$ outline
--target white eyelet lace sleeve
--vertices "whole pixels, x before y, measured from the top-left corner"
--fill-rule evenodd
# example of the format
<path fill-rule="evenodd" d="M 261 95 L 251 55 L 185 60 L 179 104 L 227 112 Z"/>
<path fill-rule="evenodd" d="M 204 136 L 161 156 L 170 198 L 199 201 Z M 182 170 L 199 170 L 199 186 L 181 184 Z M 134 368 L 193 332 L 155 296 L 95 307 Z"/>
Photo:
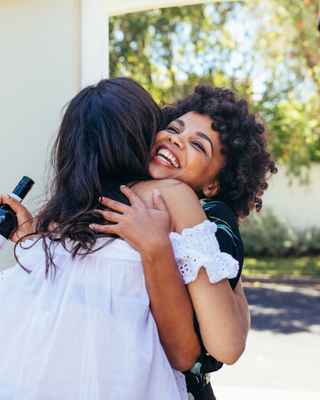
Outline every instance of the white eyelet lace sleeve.
<path fill-rule="evenodd" d="M 202 223 L 194 227 L 183 230 L 181 235 L 174 232 L 170 233 L 170 237 L 173 247 L 177 264 L 186 285 L 197 278 L 199 270 L 202 266 L 206 269 L 207 274 L 211 283 L 216 283 L 225 278 L 230 279 L 236 277 L 239 268 L 239 264 L 230 254 L 221 252 L 219 246 L 217 239 L 215 234 L 217 230 L 217 225 L 207 220 Z"/>

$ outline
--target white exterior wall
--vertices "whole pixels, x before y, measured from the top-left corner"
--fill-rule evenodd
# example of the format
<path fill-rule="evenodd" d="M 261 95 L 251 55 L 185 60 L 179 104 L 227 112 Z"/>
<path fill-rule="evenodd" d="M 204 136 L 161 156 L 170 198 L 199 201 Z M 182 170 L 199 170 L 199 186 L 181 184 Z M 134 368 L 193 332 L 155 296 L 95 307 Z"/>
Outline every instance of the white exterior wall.
<path fill-rule="evenodd" d="M 44 186 L 45 168 L 48 144 L 59 125 L 62 107 L 80 88 L 80 7 L 80 0 L 0 0 L 0 129 L 1 145 L 0 168 L 0 190 L 9 194 L 24 174 L 35 180 L 36 184 L 28 198 L 29 202 L 42 192 Z M 10 245 L 0 254 L 0 270 L 13 263 Z"/>
<path fill-rule="evenodd" d="M 315 226 L 320 228 L 320 163 L 313 163 L 309 173 L 310 181 L 310 185 L 306 186 L 299 185 L 299 181 L 295 178 L 290 187 L 288 176 L 286 176 L 286 165 L 277 165 L 278 172 L 269 183 L 269 187 L 263 198 L 263 206 L 270 207 L 274 214 L 283 216 L 288 220 L 289 224 L 299 229 Z"/>

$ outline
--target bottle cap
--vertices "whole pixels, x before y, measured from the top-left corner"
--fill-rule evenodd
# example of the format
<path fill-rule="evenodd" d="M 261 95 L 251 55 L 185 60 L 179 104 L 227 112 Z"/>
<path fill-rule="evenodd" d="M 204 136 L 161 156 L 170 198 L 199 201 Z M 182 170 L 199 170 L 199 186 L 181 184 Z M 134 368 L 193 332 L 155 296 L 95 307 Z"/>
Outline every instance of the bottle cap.
<path fill-rule="evenodd" d="M 31 189 L 35 182 L 30 178 L 26 176 L 24 176 L 21 180 L 18 185 L 20 185 L 24 187 L 29 191 L 31 190 L 29 189 Z"/>
<path fill-rule="evenodd" d="M 31 189 L 34 184 L 34 181 L 28 177 L 26 176 L 24 176 L 20 181 L 19 183 L 13 191 L 12 193 L 16 199 L 16 195 L 17 196 L 22 200 Z"/>

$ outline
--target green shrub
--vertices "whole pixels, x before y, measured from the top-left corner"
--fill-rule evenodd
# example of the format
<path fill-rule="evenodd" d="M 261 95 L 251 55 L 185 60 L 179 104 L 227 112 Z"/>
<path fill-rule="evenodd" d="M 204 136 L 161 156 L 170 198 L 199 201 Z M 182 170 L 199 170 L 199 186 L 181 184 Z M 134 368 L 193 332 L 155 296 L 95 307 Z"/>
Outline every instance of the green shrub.
<path fill-rule="evenodd" d="M 312 227 L 314 228 L 307 229 L 299 233 L 299 240 L 297 248 L 295 254 L 299 255 L 310 254 L 320 254 L 320 229 L 318 228 Z"/>
<path fill-rule="evenodd" d="M 320 254 L 320 229 L 316 228 L 311 228 L 300 232 L 296 230 L 282 217 L 274 215 L 270 209 L 264 209 L 261 214 L 254 212 L 240 228 L 242 238 L 244 243 L 245 257 L 275 257 L 296 256 L 316 254 Z"/>

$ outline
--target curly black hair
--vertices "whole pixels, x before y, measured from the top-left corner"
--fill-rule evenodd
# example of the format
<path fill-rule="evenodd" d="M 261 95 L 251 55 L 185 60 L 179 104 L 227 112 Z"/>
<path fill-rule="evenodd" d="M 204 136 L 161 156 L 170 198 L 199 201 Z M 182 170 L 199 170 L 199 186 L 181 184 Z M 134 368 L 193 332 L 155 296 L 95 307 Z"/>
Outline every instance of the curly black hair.
<path fill-rule="evenodd" d="M 192 111 L 202 115 L 209 115 L 213 121 L 212 130 L 219 132 L 219 136 L 222 146 L 221 153 L 225 156 L 226 162 L 220 173 L 219 179 L 220 187 L 216 198 L 228 204 L 235 214 L 238 223 L 249 215 L 254 208 L 259 211 L 262 206 L 261 196 L 268 186 L 267 179 L 278 171 L 266 147 L 267 143 L 265 133 L 265 126 L 250 112 L 248 102 L 244 99 L 239 99 L 232 90 L 215 87 L 208 85 L 199 85 L 194 88 L 194 93 L 182 99 L 176 100 L 174 104 L 162 104 L 165 117 L 165 125 L 180 116 Z"/>

